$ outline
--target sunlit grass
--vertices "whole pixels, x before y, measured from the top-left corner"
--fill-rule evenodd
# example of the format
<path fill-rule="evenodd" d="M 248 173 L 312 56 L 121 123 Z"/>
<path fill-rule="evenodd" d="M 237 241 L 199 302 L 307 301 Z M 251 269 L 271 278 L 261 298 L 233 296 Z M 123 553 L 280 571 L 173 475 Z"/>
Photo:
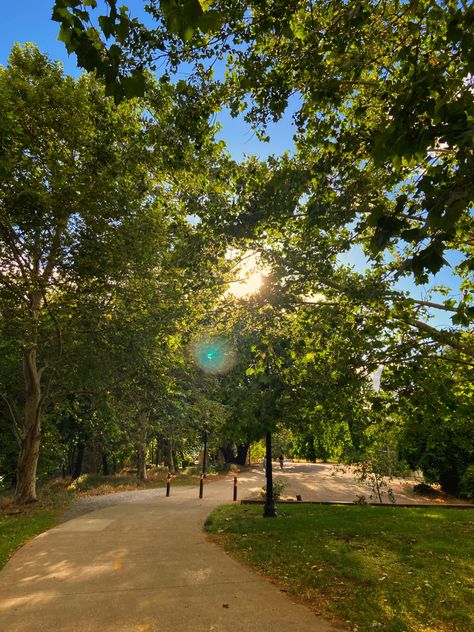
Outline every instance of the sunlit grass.
<path fill-rule="evenodd" d="M 350 629 L 364 631 L 382 630 L 386 632 L 464 632 L 474 628 L 473 598 L 474 580 L 474 510 L 367 507 L 318 506 L 289 506 L 280 507 L 280 516 L 276 519 L 263 519 L 260 506 L 221 507 L 208 518 L 206 528 L 226 549 L 284 585 L 288 591 L 326 617 L 350 623 Z"/>
<path fill-rule="evenodd" d="M 24 505 L 18 505 L 9 494 L 3 493 L 0 498 L 0 568 L 2 568 L 14 551 L 27 541 L 55 525 L 60 515 L 74 497 L 74 493 L 68 490 L 64 481 L 53 481 L 38 487 L 38 501 L 32 504 Z"/>
<path fill-rule="evenodd" d="M 70 488 L 78 493 L 79 497 L 92 495 L 93 496 L 126 491 L 131 491 L 139 489 L 148 489 L 161 488 L 166 486 L 168 471 L 162 467 L 158 469 L 151 469 L 147 471 L 148 479 L 145 481 L 141 481 L 134 475 L 116 475 L 106 476 L 99 474 L 84 474 L 70 484 Z M 181 486 L 198 485 L 200 478 L 200 470 L 195 467 L 190 467 L 183 471 L 179 471 L 171 477 L 171 486 Z M 213 473 L 207 473 L 207 483 L 222 476 Z"/>

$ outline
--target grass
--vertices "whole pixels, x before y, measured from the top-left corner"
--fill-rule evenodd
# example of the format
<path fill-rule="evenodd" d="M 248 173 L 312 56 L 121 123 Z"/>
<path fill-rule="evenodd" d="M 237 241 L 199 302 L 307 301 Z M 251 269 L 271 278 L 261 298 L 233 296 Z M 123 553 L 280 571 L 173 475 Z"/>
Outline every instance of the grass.
<path fill-rule="evenodd" d="M 287 506 L 280 506 L 278 519 L 263 519 L 261 506 L 227 506 L 216 509 L 209 517 L 205 527 L 209 534 L 228 551 L 274 580 L 285 590 L 327 618 L 344 623 L 352 630 L 362 632 L 464 632 L 474 628 L 473 596 L 474 580 L 474 509 L 411 508 L 320 506 Z"/>
<path fill-rule="evenodd" d="M 106 476 L 99 474 L 86 474 L 82 475 L 71 484 L 72 489 L 78 492 L 79 496 L 100 495 L 138 489 L 144 489 L 161 488 L 166 486 L 168 470 L 164 468 L 151 468 L 147 470 L 148 480 L 144 482 L 137 479 L 136 475 L 131 474 L 127 475 L 120 475 Z M 176 475 L 172 475 L 171 486 L 181 486 L 198 485 L 200 478 L 200 471 L 195 467 L 190 467 L 183 471 L 179 471 Z M 222 478 L 223 474 L 208 473 L 206 480 L 208 482 Z"/>
<path fill-rule="evenodd" d="M 38 500 L 35 504 L 19 505 L 14 502 L 10 495 L 4 494 L 0 497 L 0 570 L 15 551 L 27 541 L 55 525 L 60 515 L 74 497 L 74 493 L 67 489 L 67 485 L 59 481 L 53 481 L 38 487 Z"/>

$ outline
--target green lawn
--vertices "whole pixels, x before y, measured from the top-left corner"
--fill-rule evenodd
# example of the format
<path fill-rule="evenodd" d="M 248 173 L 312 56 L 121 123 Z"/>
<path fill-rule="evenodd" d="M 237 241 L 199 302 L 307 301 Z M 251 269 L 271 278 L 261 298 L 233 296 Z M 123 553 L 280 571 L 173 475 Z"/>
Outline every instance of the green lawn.
<path fill-rule="evenodd" d="M 281 584 L 283 588 L 324 616 L 344 622 L 350 630 L 392 632 L 466 632 L 474 629 L 474 509 L 364 507 L 350 506 L 280 505 L 278 519 L 262 519 L 262 506 L 223 506 L 210 514 L 205 529 L 230 552 Z"/>
<path fill-rule="evenodd" d="M 63 485 L 57 484 L 48 484 L 38 488 L 38 502 L 25 506 L 16 505 L 7 494 L 2 494 L 0 506 L 0 570 L 15 550 L 27 541 L 55 525 L 59 516 L 75 495 Z"/>

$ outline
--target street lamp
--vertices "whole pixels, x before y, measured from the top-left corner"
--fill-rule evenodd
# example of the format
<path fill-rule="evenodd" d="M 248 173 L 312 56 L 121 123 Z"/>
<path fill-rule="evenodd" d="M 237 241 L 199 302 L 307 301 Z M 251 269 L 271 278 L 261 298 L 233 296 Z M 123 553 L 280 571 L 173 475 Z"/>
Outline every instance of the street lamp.
<path fill-rule="evenodd" d="M 202 474 L 205 479 L 206 476 L 206 471 L 207 451 L 207 430 L 204 430 L 204 446 L 203 457 L 202 470 Z"/>
<path fill-rule="evenodd" d="M 273 490 L 272 461 L 271 432 L 267 430 L 266 435 L 266 472 L 265 470 L 266 478 L 266 497 L 264 507 L 263 517 L 277 517 L 276 507 L 275 504 Z"/>

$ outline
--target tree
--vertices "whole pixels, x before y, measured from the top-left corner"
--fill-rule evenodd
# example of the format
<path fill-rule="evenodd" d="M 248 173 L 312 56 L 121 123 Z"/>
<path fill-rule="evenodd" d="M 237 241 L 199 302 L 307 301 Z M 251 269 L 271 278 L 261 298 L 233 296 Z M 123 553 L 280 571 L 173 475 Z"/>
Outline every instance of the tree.
<path fill-rule="evenodd" d="M 212 147 L 213 128 L 200 124 L 199 107 L 194 104 L 195 125 L 191 137 L 181 134 L 180 124 L 190 126 L 184 114 L 197 90 L 189 86 L 157 86 L 150 96 L 146 116 L 140 104 L 132 100 L 116 107 L 96 81 L 87 75 L 77 81 L 63 76 L 60 65 L 52 62 L 32 46 L 12 50 L 9 66 L 0 70 L 0 100 L 5 116 L 0 132 L 2 151 L 0 162 L 0 291 L 2 299 L 1 321 L 7 336 L 5 347 L 11 360 L 22 356 L 24 397 L 15 371 L 4 386 L 3 401 L 12 420 L 20 446 L 17 474 L 17 499 L 22 502 L 34 501 L 36 473 L 41 437 L 41 416 L 51 388 L 57 389 L 61 356 L 68 344 L 69 369 L 74 365 L 74 346 L 78 347 L 76 324 L 85 324 L 89 331 L 104 332 L 117 290 L 125 286 L 133 293 L 132 279 L 142 269 L 155 284 L 166 283 L 173 271 L 162 264 L 175 251 L 177 242 L 184 234 L 195 249 L 189 259 L 200 273 L 210 265 L 209 258 L 200 263 L 198 244 L 204 241 L 186 220 L 187 209 L 183 200 L 187 186 L 174 187 L 180 172 L 187 163 L 195 166 L 199 152 L 214 166 L 216 151 Z M 174 241 L 163 245 L 170 234 L 176 235 Z M 213 247 L 214 259 L 219 249 Z"/>
<path fill-rule="evenodd" d="M 463 255 L 465 269 L 472 270 L 472 242 L 466 235 L 472 226 L 473 174 L 473 121 L 472 74 L 474 47 L 474 10 L 464 2 L 427 0 L 414 3 L 328 0 L 245 2 L 223 0 L 212 3 L 153 1 L 148 8 L 157 25 L 152 30 L 129 16 L 126 7 L 117 12 L 115 0 L 108 0 L 109 13 L 100 17 L 98 28 L 91 28 L 88 6 L 95 10 L 96 2 L 78 3 L 73 0 L 57 0 L 53 16 L 61 25 L 61 36 L 70 52 L 76 52 L 80 65 L 100 72 L 117 98 L 145 90 L 143 67 L 157 59 L 167 61 L 171 70 L 184 60 L 198 62 L 225 57 L 228 70 L 224 96 L 235 114 L 244 110 L 264 137 L 267 120 L 279 120 L 291 97 L 296 97 L 297 147 L 302 169 L 307 173 L 307 193 L 313 220 L 354 226 L 358 235 L 366 240 L 368 251 L 376 257 L 394 244 L 407 246 L 398 263 L 398 274 L 413 273 L 419 281 L 445 265 L 444 250 L 456 247 Z M 459 318 L 473 317 L 472 307 L 460 301 Z M 110 47 L 102 40 L 114 35 Z"/>
<path fill-rule="evenodd" d="M 78 294 L 75 275 L 78 265 L 93 267 L 94 252 L 100 239 L 109 240 L 122 216 L 130 214 L 143 194 L 143 182 L 146 177 L 145 167 L 137 161 L 137 143 L 141 135 L 140 115 L 135 104 L 127 103 L 118 111 L 104 98 L 100 87 L 87 76 L 76 82 L 62 76 L 60 66 L 50 61 L 32 46 L 13 48 L 8 67 L 0 73 L 0 99 L 7 123 L 1 130 L 2 157 L 1 161 L 0 220 L 1 239 L 0 246 L 1 291 L 5 313 L 15 322 L 18 345 L 21 349 L 25 394 L 22 416 L 14 419 L 21 448 L 17 471 L 17 499 L 25 503 L 35 499 L 35 478 L 40 444 L 41 416 L 50 381 L 49 360 L 42 354 L 41 339 L 46 329 L 54 329 L 56 316 L 48 305 L 57 290 L 70 299 Z M 88 243 L 88 260 L 83 251 Z"/>
<path fill-rule="evenodd" d="M 405 459 L 413 469 L 421 469 L 428 482 L 439 483 L 444 490 L 453 494 L 459 493 L 459 484 L 464 473 L 474 461 L 474 416 L 472 410 L 473 385 L 472 366 L 464 365 L 452 361 L 452 353 L 447 351 L 439 357 L 423 357 L 415 358 L 403 365 L 394 366 L 388 369 L 383 384 L 387 394 L 387 410 L 396 414 L 402 419 L 399 443 L 401 457 Z"/>

